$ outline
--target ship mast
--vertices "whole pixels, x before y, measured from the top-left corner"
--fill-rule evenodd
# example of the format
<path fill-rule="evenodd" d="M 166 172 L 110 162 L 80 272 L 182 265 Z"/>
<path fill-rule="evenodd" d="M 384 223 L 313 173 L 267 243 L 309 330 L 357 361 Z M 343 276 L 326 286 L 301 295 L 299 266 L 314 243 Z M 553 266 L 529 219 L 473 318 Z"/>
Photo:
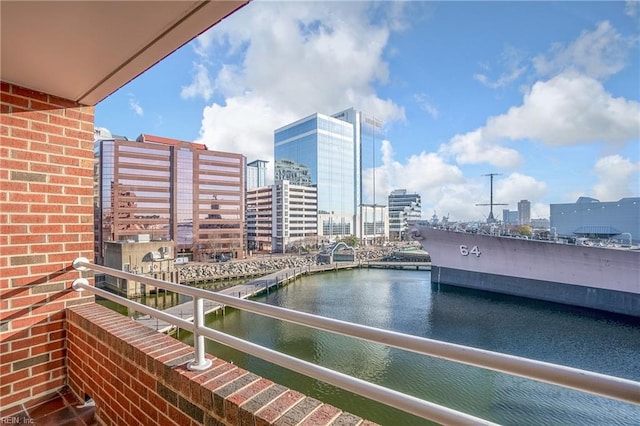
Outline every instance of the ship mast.
<path fill-rule="evenodd" d="M 489 173 L 482 176 L 489 176 L 490 178 L 490 203 L 488 204 L 476 204 L 476 206 L 490 206 L 490 212 L 486 222 L 489 224 L 494 223 L 496 222 L 495 218 L 493 214 L 493 206 L 502 205 L 506 205 L 508 204 L 498 203 L 494 203 L 493 200 L 493 180 L 494 176 L 497 176 L 501 174 L 493 173 Z"/>

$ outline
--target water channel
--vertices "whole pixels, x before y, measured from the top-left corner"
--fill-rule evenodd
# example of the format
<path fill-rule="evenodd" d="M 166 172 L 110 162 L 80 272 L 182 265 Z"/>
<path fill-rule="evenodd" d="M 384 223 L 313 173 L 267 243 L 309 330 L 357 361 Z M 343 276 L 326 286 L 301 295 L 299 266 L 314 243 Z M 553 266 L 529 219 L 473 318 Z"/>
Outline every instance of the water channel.
<path fill-rule="evenodd" d="M 257 300 L 265 303 L 375 327 L 561 364 L 640 381 L 640 320 L 572 307 L 449 287 L 431 286 L 429 272 L 363 269 L 326 273 L 308 276 Z M 433 358 L 315 330 L 227 308 L 225 315 L 211 314 L 206 323 L 211 327 L 242 338 L 399 391 L 505 425 L 640 425 L 640 406 L 630 404 L 490 371 Z M 426 421 L 311 379 L 212 342 L 207 342 L 207 351 L 263 377 L 383 425 L 425 425 Z M 184 333 L 179 338 L 191 344 L 190 336 Z"/>

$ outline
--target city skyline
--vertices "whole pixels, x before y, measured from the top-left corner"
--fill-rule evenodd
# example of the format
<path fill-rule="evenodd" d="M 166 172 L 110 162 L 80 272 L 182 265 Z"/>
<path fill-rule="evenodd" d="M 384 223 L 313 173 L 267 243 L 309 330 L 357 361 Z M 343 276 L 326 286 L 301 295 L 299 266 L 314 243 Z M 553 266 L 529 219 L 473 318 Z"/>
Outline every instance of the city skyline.
<path fill-rule="evenodd" d="M 248 162 L 259 159 L 273 167 L 273 131 L 279 127 L 313 113 L 329 114 L 353 107 L 384 122 L 383 137 L 376 141 L 376 199 L 385 199 L 392 189 L 403 188 L 422 195 L 423 217 L 450 215 L 451 220 L 485 220 L 489 209 L 475 205 L 489 202 L 489 183 L 483 174 L 501 173 L 494 186 L 494 199 L 514 210 L 521 199 L 531 200 L 531 218 L 549 217 L 549 204 L 575 201 L 582 195 L 608 201 L 639 194 L 640 156 L 640 70 L 638 2 L 327 2 L 269 2 L 255 1 L 182 48 L 96 106 L 96 125 L 130 138 L 144 132 L 206 144 L 210 149 L 245 154 Z M 372 200 L 372 169 L 364 172 L 364 201 Z"/>

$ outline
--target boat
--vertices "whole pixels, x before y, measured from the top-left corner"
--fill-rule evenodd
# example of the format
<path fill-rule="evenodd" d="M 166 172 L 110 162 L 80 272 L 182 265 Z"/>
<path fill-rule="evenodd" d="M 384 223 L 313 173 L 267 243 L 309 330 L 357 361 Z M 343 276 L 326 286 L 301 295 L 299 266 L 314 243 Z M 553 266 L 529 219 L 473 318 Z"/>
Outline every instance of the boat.
<path fill-rule="evenodd" d="M 530 239 L 519 236 L 508 236 L 492 231 L 487 232 L 480 229 L 464 230 L 427 224 L 422 225 L 412 224 L 410 230 L 411 239 L 418 241 L 431 258 L 431 283 L 437 285 L 444 284 L 548 301 L 633 316 L 640 317 L 640 251 L 636 248 L 601 244 L 568 243 L 555 239 L 543 241 Z"/>

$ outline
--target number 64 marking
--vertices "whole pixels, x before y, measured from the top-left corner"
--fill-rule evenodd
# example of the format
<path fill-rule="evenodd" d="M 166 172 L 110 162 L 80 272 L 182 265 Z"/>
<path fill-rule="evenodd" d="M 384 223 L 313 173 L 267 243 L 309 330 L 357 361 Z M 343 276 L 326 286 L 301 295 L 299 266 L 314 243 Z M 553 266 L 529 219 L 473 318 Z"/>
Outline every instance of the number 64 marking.
<path fill-rule="evenodd" d="M 460 251 L 461 255 L 466 256 L 470 255 L 468 254 L 472 254 L 478 257 L 479 257 L 481 253 L 478 247 L 479 246 L 474 246 L 470 249 L 465 245 L 460 245 Z"/>

